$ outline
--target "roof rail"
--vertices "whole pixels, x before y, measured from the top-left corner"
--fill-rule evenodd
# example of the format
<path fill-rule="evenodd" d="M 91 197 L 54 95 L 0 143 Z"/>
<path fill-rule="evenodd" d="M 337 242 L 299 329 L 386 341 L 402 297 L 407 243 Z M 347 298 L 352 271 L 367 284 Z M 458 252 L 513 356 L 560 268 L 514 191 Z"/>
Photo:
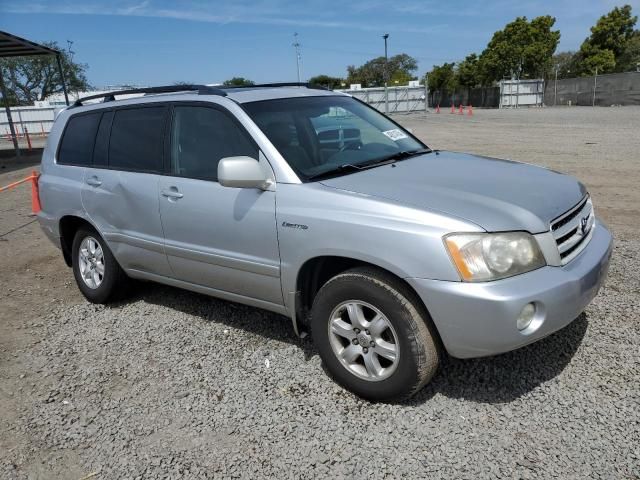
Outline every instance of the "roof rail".
<path fill-rule="evenodd" d="M 80 98 L 74 102 L 73 107 L 82 106 L 84 101 L 103 98 L 103 102 L 115 101 L 115 96 L 134 94 L 150 94 L 171 93 L 191 91 L 197 91 L 199 95 L 212 95 L 227 96 L 227 93 L 218 88 L 204 85 L 193 85 L 189 84 L 185 85 L 180 85 L 162 86 L 142 88 L 114 91 Z"/>
<path fill-rule="evenodd" d="M 221 86 L 225 89 L 244 88 L 248 88 L 281 87 L 303 87 L 311 89 L 330 90 L 322 85 L 312 83 L 300 82 L 281 82 L 279 83 L 267 83 L 246 85 L 228 86 Z"/>

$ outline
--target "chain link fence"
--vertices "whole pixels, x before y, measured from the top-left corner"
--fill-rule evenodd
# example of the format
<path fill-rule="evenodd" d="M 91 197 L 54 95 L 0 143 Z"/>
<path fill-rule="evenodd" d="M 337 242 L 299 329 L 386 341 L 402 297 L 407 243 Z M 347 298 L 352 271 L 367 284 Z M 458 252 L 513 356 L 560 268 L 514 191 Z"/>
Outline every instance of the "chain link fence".
<path fill-rule="evenodd" d="M 624 105 L 640 105 L 640 72 L 628 72 L 626 73 L 610 74 L 595 76 L 554 80 L 548 81 L 545 89 L 544 104 L 548 106 L 564 105 L 601 106 Z"/>

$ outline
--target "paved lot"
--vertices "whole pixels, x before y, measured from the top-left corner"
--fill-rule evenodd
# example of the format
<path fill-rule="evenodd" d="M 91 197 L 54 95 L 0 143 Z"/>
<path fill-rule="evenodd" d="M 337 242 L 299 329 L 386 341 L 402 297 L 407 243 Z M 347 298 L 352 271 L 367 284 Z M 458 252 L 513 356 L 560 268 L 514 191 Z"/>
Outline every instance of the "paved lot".
<path fill-rule="evenodd" d="M 435 148 L 465 151 L 536 163 L 579 176 L 593 194 L 596 210 L 613 229 L 617 241 L 608 283 L 584 314 L 559 333 L 521 350 L 493 358 L 463 361 L 448 359 L 434 381 L 409 402 L 397 405 L 369 404 L 336 387 L 326 376 L 310 340 L 297 340 L 282 316 L 157 285 L 139 286 L 128 301 L 104 308 L 87 304 L 76 290 L 71 272 L 28 215 L 29 199 L 27 187 L 0 196 L 0 478 L 80 479 L 94 472 L 97 479 L 128 478 L 318 477 L 411 478 L 639 478 L 640 474 L 640 210 L 640 108 L 576 108 L 509 111 L 476 111 L 472 118 L 445 113 L 396 117 Z M 0 186 L 27 175 L 31 168 L 0 170 Z"/>

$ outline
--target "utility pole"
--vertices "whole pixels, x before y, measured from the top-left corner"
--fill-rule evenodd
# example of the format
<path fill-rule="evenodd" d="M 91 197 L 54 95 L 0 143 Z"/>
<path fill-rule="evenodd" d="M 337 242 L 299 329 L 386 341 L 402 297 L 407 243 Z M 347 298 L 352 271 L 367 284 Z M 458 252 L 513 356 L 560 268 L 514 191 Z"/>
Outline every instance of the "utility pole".
<path fill-rule="evenodd" d="M 518 72 L 516 87 L 516 101 L 515 108 L 518 108 L 519 106 L 520 84 L 520 79 L 522 74 L 523 66 L 523 60 L 521 57 Z"/>
<path fill-rule="evenodd" d="M 70 40 L 67 40 L 68 48 L 68 52 L 71 60 L 73 60 L 74 55 L 75 53 L 71 48 L 74 42 Z"/>
<path fill-rule="evenodd" d="M 384 43 L 385 54 L 384 75 L 384 85 L 385 107 L 385 114 L 389 114 L 388 101 L 388 60 L 387 41 L 389 37 L 389 33 L 383 35 Z"/>
<path fill-rule="evenodd" d="M 429 75 L 428 71 L 425 75 L 425 113 L 428 113 L 429 101 L 429 92 L 428 81 Z"/>
<path fill-rule="evenodd" d="M 59 73 L 60 74 L 65 100 L 66 105 L 69 106 L 69 101 L 64 73 L 61 61 L 61 55 L 62 54 L 58 53 L 55 55 Z"/>
<path fill-rule="evenodd" d="M 555 75 L 554 94 L 554 101 L 553 105 L 556 106 L 557 94 L 557 88 L 558 72 L 559 66 L 557 63 L 555 66 Z"/>
<path fill-rule="evenodd" d="M 302 58 L 301 57 L 300 46 L 301 46 L 298 40 L 298 34 L 296 31 L 294 34 L 294 42 L 292 45 L 295 49 L 296 58 L 297 74 L 297 80 L 299 84 L 301 81 L 301 62 Z"/>
<path fill-rule="evenodd" d="M 596 92 L 597 87 L 597 83 L 598 69 L 596 65 L 595 71 L 594 82 L 593 93 L 592 102 L 592 106 L 595 106 Z"/>

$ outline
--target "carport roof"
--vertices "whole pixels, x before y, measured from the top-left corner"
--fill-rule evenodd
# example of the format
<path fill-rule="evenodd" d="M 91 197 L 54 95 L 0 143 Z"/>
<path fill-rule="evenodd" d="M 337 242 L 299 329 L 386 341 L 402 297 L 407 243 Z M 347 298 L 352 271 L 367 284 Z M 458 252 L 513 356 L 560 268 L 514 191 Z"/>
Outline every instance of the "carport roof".
<path fill-rule="evenodd" d="M 0 58 L 5 57 L 40 55 L 59 55 L 58 51 L 16 36 L 0 30 Z"/>

